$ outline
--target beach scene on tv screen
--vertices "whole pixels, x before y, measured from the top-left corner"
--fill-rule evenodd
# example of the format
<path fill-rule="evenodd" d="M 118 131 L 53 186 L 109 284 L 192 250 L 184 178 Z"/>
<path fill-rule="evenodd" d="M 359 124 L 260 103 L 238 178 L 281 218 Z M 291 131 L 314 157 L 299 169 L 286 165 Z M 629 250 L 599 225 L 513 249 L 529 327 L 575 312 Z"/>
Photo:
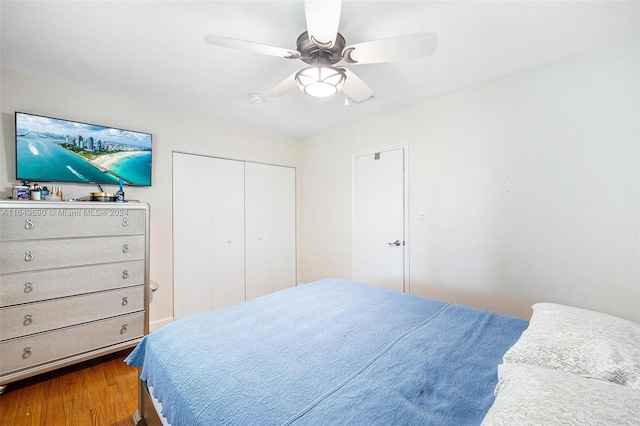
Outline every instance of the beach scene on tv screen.
<path fill-rule="evenodd" d="M 120 177 L 125 184 L 132 185 L 147 186 L 151 185 L 151 135 L 149 134 L 21 113 L 16 113 L 16 167 L 18 179 L 36 182 L 40 181 L 118 184 Z"/>

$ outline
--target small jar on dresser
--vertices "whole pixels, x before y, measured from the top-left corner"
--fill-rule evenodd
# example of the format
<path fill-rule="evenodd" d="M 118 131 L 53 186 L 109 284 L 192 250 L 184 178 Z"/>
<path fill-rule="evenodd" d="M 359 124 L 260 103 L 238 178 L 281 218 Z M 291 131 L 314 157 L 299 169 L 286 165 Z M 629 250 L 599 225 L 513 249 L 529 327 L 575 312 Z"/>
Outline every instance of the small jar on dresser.
<path fill-rule="evenodd" d="M 65 366 L 135 346 L 148 331 L 149 275 L 149 206 L 143 203 L 16 201 L 0 201 L 0 394 L 8 383 Z"/>

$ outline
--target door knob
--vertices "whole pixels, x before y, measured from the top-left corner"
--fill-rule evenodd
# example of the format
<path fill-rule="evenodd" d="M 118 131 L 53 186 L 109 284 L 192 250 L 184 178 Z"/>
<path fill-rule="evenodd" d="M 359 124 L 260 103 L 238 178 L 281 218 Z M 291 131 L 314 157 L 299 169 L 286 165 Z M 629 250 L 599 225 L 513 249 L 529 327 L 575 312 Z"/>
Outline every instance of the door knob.
<path fill-rule="evenodd" d="M 396 242 L 391 242 L 387 244 L 390 246 L 400 246 L 401 244 L 402 243 L 398 240 L 394 241 Z"/>

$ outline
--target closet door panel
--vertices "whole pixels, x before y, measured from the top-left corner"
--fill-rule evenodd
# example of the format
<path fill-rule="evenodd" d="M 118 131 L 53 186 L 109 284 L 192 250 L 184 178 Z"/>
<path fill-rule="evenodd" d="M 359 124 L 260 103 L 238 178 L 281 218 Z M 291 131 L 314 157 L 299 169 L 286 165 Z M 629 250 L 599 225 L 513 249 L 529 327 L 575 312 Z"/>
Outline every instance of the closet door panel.
<path fill-rule="evenodd" d="M 296 277 L 295 193 L 295 169 L 286 167 L 247 163 L 245 167 L 245 208 L 246 246 L 246 290 L 247 300 L 295 285 Z"/>
<path fill-rule="evenodd" d="M 254 163 L 245 163 L 245 228 L 246 232 L 245 241 L 245 284 L 247 300 L 271 293 L 273 289 L 272 234 L 272 200 L 272 175 L 271 170 L 272 166 Z"/>
<path fill-rule="evenodd" d="M 211 260 L 212 270 L 212 309 L 216 309 L 245 301 L 244 226 L 244 162 L 238 161 L 211 158 L 211 176 L 210 186 L 212 202 L 212 240 L 213 251 Z"/>
<path fill-rule="evenodd" d="M 295 286 L 296 282 L 296 206 L 295 169 L 287 167 L 281 167 L 273 166 L 272 171 L 272 202 L 271 209 L 273 237 L 273 292 Z"/>
<path fill-rule="evenodd" d="M 203 196 L 203 186 L 211 181 L 210 158 L 193 155 L 174 153 L 173 158 L 173 207 L 174 305 L 174 319 L 179 319 L 211 310 L 213 301 L 211 286 L 213 275 L 211 264 L 211 256 L 213 252 L 213 242 L 212 197 Z"/>

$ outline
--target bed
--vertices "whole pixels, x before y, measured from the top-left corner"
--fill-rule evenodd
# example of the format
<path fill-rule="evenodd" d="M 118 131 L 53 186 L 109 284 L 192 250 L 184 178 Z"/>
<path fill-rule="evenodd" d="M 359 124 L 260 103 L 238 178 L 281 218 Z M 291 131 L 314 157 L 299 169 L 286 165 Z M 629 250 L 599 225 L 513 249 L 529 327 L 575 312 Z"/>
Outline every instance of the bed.
<path fill-rule="evenodd" d="M 131 366 L 140 367 L 141 404 L 133 419 L 139 424 L 195 425 L 481 425 L 512 424 L 509 419 L 515 409 L 512 400 L 522 401 L 522 396 L 511 396 L 512 383 L 529 379 L 519 372 L 513 373 L 506 366 L 530 366 L 515 350 L 529 324 L 523 320 L 458 305 L 390 291 L 349 281 L 332 279 L 299 286 L 236 305 L 177 321 L 145 337 L 125 361 Z M 504 359 L 510 351 L 513 356 L 507 363 Z"/>
<path fill-rule="evenodd" d="M 640 425 L 640 324 L 601 313 L 550 303 L 536 303 L 529 322 L 485 311 L 396 292 L 344 280 L 324 280 L 271 294 L 248 302 L 177 321 L 145 337 L 125 361 L 140 369 L 140 406 L 133 419 L 140 425 L 458 425 Z"/>

